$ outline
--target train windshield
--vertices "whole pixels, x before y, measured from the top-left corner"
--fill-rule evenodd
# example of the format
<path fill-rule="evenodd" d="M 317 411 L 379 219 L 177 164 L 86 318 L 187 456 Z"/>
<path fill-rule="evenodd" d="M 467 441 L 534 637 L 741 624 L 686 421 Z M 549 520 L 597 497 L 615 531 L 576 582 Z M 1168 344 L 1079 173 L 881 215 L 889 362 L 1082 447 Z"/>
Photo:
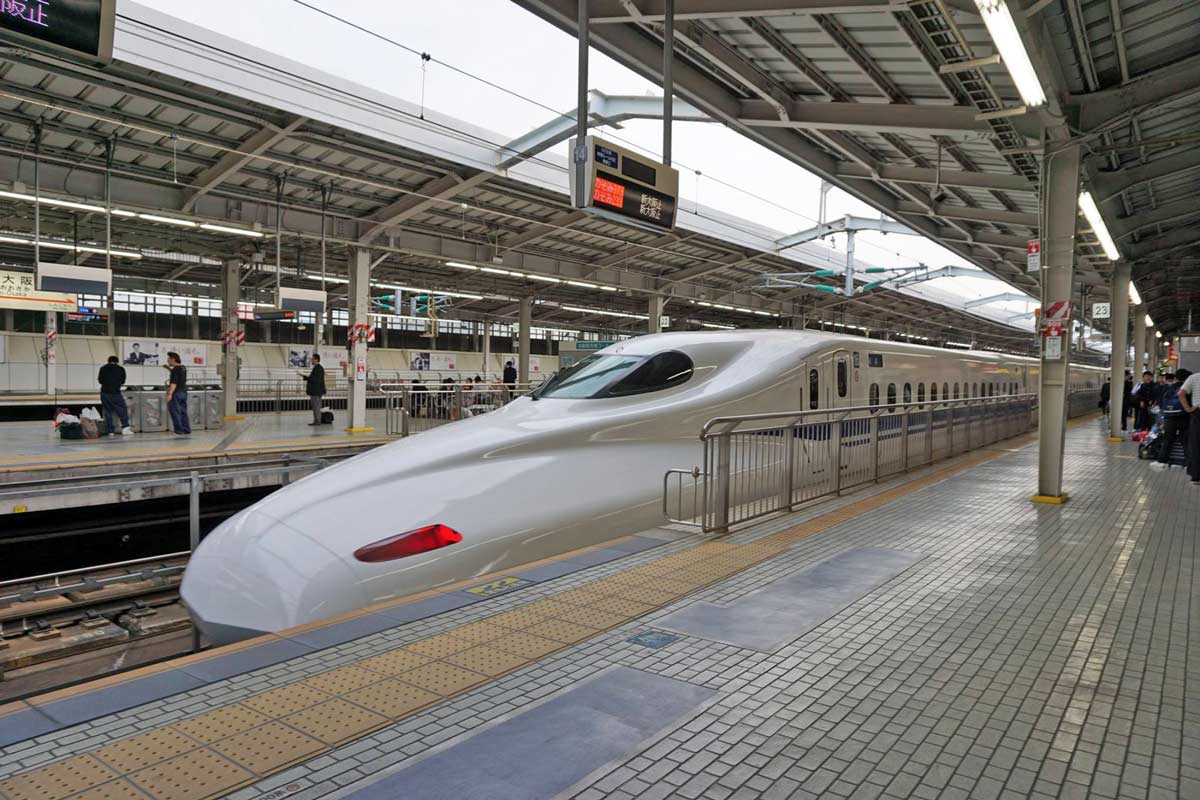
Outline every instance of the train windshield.
<path fill-rule="evenodd" d="M 595 354 L 556 374 L 533 394 L 537 398 L 590 399 L 618 397 L 657 391 L 680 385 L 688 380 L 695 370 L 690 357 L 676 351 L 667 351 L 651 356 L 634 356 Z"/>

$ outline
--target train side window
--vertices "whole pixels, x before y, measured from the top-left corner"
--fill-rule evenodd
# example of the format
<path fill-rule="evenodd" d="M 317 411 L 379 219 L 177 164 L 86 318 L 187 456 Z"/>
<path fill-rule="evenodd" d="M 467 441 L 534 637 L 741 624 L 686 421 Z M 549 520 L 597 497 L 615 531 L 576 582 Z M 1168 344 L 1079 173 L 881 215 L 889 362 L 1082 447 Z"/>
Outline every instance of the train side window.
<path fill-rule="evenodd" d="M 942 396 L 943 400 L 949 400 L 951 397 L 950 392 L 949 383 L 944 382 L 942 385 Z"/>
<path fill-rule="evenodd" d="M 845 398 L 848 391 L 848 367 L 846 358 L 838 358 L 836 368 L 836 377 L 837 393 L 839 398 Z"/>
<path fill-rule="evenodd" d="M 819 372 L 815 369 L 811 369 L 809 373 L 809 409 L 818 409 L 819 387 Z"/>
<path fill-rule="evenodd" d="M 979 398 L 979 389 L 977 383 L 973 382 L 971 385 L 971 393 L 969 397 Z"/>
<path fill-rule="evenodd" d="M 912 387 L 910 383 L 905 383 L 903 389 L 903 403 L 908 404 L 912 402 Z"/>
<path fill-rule="evenodd" d="M 887 403 L 889 412 L 894 411 L 897 399 L 897 391 L 896 384 L 892 383 L 889 383 L 887 389 Z"/>
<path fill-rule="evenodd" d="M 922 382 L 918 384 L 917 391 L 917 402 L 921 403 L 925 401 L 925 384 Z"/>
<path fill-rule="evenodd" d="M 960 390 L 959 385 L 956 381 L 953 386 L 953 399 L 956 400 L 960 399 Z"/>
<path fill-rule="evenodd" d="M 930 401 L 938 401 L 938 386 L 935 382 L 931 382 L 930 387 Z"/>
<path fill-rule="evenodd" d="M 871 383 L 869 390 L 869 405 L 873 408 L 878 407 L 880 393 L 878 383 Z"/>

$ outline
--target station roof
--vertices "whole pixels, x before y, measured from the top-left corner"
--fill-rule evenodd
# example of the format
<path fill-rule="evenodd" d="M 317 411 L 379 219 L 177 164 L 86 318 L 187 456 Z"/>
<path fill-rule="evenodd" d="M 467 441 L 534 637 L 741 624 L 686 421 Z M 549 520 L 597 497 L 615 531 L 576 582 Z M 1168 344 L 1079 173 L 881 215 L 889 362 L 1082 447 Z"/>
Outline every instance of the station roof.
<path fill-rule="evenodd" d="M 802 315 L 846 326 L 905 332 L 939 341 L 972 338 L 980 345 L 1019 351 L 1032 340 L 983 308 L 955 309 L 908 291 L 879 290 L 848 300 L 804 290 L 750 289 L 747 283 L 758 273 L 837 267 L 842 261 L 817 244 L 779 250 L 779 233 L 705 209 L 682 213 L 678 230 L 663 236 L 573 210 L 565 194 L 565 160 L 550 153 L 525 153 L 485 129 L 441 116 L 127 1 L 120 6 L 113 64 L 97 70 L 24 49 L 6 48 L 0 59 L 0 173 L 21 183 L 0 196 L 0 260 L 28 264 L 32 218 L 33 150 L 30 144 L 35 123 L 42 126 L 39 182 L 44 197 L 81 203 L 83 207 L 43 206 L 42 236 L 92 247 L 104 241 L 103 176 L 111 143 L 112 206 L 127 213 L 111 217 L 117 270 L 125 287 L 185 293 L 209 291 L 219 280 L 221 263 L 236 258 L 252 265 L 242 283 L 265 290 L 274 284 L 276 200 L 282 211 L 281 266 L 285 284 L 316 288 L 323 228 L 329 276 L 345 276 L 349 250 L 366 245 L 374 254 L 373 280 L 383 285 L 459 292 L 454 317 L 501 319 L 515 317 L 517 298 L 536 295 L 535 324 L 642 330 L 648 294 L 670 295 L 667 315 L 718 325 L 774 324 L 773 320 Z M 65 261 L 104 261 L 101 254 L 58 249 L 50 253 Z M 998 235 L 979 230 L 969 252 Z"/>
<path fill-rule="evenodd" d="M 1038 294 L 1038 275 L 1025 272 L 1025 242 L 1037 236 L 1044 132 L 1084 143 L 1086 188 L 1092 192 L 1154 318 L 1167 331 L 1182 329 L 1199 280 L 1193 269 L 1200 260 L 1200 151 L 1195 136 L 1200 118 L 1200 3 L 1169 0 L 1006 0 L 1050 100 L 1040 111 L 1026 111 L 972 0 L 675 0 L 675 89 L 688 102 L 1021 289 Z M 591 44 L 651 80 L 661 81 L 663 0 L 589 0 Z M 1077 280 L 1103 299 L 1111 265 L 1082 217 L 1077 244 Z M 576 32 L 577 0 L 513 0 L 571 33 Z"/>

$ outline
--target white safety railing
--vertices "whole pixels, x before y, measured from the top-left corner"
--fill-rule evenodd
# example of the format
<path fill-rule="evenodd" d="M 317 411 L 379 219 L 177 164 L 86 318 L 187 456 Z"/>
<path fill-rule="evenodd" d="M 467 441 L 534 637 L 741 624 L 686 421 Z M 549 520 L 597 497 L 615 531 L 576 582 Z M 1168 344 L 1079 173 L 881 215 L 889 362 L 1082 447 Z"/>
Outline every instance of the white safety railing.
<path fill-rule="evenodd" d="M 379 389 L 384 398 L 386 413 L 386 432 L 391 435 L 405 436 L 421 432 L 447 423 L 492 411 L 531 391 L 535 385 L 494 383 L 478 384 L 421 384 L 381 384 Z"/>
<path fill-rule="evenodd" d="M 671 470 L 664 478 L 663 509 L 669 520 L 715 532 L 825 496 L 972 450 L 1027 431 L 1036 425 L 1037 395 L 1011 396 L 812 411 L 771 413 L 713 419 L 702 428 L 703 464 L 688 470 Z"/>

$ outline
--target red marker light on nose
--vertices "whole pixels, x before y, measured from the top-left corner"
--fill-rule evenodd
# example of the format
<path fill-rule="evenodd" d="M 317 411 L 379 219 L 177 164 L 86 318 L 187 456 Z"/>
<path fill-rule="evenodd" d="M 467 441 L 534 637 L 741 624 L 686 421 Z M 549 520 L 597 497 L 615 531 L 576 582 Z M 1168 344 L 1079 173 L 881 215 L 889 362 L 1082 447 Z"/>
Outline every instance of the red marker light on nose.
<path fill-rule="evenodd" d="M 366 545 L 356 550 L 353 555 L 359 561 L 373 563 L 393 560 L 445 547 L 462 541 L 463 536 L 451 528 L 441 524 L 435 524 L 401 534 Z"/>

